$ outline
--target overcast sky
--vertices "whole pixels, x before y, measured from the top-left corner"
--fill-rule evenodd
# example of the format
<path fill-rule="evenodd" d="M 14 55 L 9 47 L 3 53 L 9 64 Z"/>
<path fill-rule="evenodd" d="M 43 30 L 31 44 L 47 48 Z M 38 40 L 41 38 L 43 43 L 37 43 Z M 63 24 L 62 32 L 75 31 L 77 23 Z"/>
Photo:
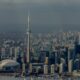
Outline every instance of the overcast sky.
<path fill-rule="evenodd" d="M 0 0 L 0 29 L 4 30 L 5 27 L 7 31 L 7 28 L 14 29 L 12 28 L 16 28 L 16 25 L 18 29 L 20 25 L 20 29 L 24 28 L 23 27 L 22 25 L 27 24 L 27 17 L 28 9 L 30 9 L 30 15 L 31 27 L 40 29 L 40 28 L 44 27 L 45 28 L 50 28 L 48 27 L 53 26 L 53 30 L 54 28 L 54 26 L 55 24 L 60 25 L 67 24 L 80 25 L 80 0 Z"/>

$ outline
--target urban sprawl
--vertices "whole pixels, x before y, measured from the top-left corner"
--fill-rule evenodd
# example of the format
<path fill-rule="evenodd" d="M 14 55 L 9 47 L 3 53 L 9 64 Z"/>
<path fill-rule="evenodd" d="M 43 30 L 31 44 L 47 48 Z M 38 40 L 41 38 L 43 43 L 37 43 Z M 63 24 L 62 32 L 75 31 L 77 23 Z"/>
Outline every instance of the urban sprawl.
<path fill-rule="evenodd" d="M 30 43 L 29 47 L 30 51 L 28 55 L 27 52 L 28 52 L 27 45 L 28 45 L 27 42 L 27 38 L 22 41 L 23 40 L 17 40 L 17 41 L 9 39 L 5 40 L 5 38 L 0 45 L 0 73 L 5 72 L 14 72 L 23 74 L 27 73 L 34 74 L 34 73 L 41 74 L 52 74 L 56 73 L 61 74 L 70 73 L 70 74 L 74 72 L 77 72 L 77 74 L 80 70 L 80 32 L 72 32 L 68 31 L 70 32 L 62 32 L 54 33 L 42 34 L 38 34 L 34 35 L 32 34 L 30 35 L 30 39 L 29 43 Z M 29 59 L 26 58 L 30 57 L 29 58 Z M 28 60 L 30 61 L 27 61 Z"/>

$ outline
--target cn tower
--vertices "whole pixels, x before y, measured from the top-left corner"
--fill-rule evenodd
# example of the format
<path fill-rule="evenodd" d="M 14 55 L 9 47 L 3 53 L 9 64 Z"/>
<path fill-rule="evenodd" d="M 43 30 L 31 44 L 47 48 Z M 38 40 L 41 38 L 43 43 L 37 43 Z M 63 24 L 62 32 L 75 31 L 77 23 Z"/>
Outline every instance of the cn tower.
<path fill-rule="evenodd" d="M 27 63 L 30 63 L 30 14 L 28 10 L 28 23 L 27 36 Z"/>

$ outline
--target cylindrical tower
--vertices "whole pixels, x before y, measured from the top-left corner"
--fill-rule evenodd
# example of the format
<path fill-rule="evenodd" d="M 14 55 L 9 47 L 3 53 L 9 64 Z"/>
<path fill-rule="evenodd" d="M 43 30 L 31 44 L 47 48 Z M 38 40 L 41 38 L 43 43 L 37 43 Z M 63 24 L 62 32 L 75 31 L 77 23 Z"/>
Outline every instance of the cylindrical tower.
<path fill-rule="evenodd" d="M 28 11 L 28 24 L 27 37 L 27 63 L 31 62 L 30 61 L 30 25 L 29 27 L 30 21 L 30 16 Z"/>

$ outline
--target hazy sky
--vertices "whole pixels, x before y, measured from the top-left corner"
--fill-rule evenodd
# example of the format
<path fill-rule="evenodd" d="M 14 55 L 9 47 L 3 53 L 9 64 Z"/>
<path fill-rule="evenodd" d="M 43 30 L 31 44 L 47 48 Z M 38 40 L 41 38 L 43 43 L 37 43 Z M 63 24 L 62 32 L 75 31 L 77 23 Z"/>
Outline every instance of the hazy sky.
<path fill-rule="evenodd" d="M 28 9 L 30 9 L 30 15 L 31 23 L 31 27 L 40 29 L 41 28 L 50 28 L 48 27 L 53 26 L 53 30 L 54 28 L 54 26 L 55 24 L 60 25 L 71 24 L 80 25 L 80 0 L 0 0 L 0 29 L 4 30 L 5 27 L 7 31 L 8 28 L 12 29 L 16 28 L 16 25 L 18 29 L 20 25 L 20 29 L 24 28 L 23 27 L 22 25 L 27 24 L 27 17 Z"/>

